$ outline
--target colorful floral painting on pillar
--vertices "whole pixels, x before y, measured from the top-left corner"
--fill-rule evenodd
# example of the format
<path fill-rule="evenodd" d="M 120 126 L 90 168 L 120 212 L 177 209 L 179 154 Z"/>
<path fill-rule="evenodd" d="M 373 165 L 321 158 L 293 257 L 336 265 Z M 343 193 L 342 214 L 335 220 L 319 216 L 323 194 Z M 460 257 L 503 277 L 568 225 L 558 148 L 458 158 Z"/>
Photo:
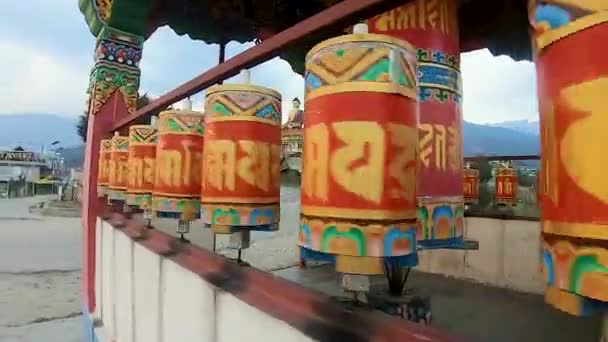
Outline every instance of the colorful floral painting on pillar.
<path fill-rule="evenodd" d="M 143 37 L 132 35 L 106 26 L 99 35 L 95 52 L 95 64 L 91 73 L 89 91 L 91 97 L 89 111 L 89 115 L 95 115 L 114 92 L 119 91 L 130 114 L 136 110 L 140 77 L 139 63 L 142 55 Z"/>

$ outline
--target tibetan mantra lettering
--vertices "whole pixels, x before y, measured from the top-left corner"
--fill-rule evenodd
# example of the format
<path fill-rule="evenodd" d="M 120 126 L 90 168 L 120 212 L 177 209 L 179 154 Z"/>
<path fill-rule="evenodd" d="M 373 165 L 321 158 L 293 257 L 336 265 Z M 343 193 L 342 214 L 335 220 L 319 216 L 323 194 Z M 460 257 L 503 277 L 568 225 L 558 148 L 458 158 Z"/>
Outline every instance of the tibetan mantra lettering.
<path fill-rule="evenodd" d="M 463 158 L 461 148 L 459 144 L 461 140 L 460 133 L 460 129 L 454 125 L 447 126 L 439 124 L 419 124 L 420 142 L 420 160 L 424 167 L 444 172 L 459 173 L 461 172 Z"/>
<path fill-rule="evenodd" d="M 393 35 L 390 32 L 407 30 L 412 31 L 436 31 L 443 35 L 452 35 L 457 34 L 457 23 L 451 13 L 452 7 L 449 1 L 431 0 L 416 0 L 384 13 L 377 16 L 370 23 L 372 26 L 370 31 L 378 33 Z"/>
<path fill-rule="evenodd" d="M 247 227 L 252 230 L 275 230 L 279 226 L 268 226 L 279 222 L 281 142 L 281 114 L 280 110 L 281 95 L 271 89 L 245 84 L 236 84 L 211 87 L 207 94 L 205 123 L 207 128 L 205 153 L 203 157 L 202 204 L 202 218 L 204 223 L 211 226 L 216 233 L 228 232 L 227 227 Z"/>
<path fill-rule="evenodd" d="M 418 143 L 415 62 L 414 49 L 407 43 L 383 35 L 357 34 L 335 38 L 321 43 L 308 52 L 306 64 L 306 111 L 304 119 L 304 145 L 302 167 L 301 215 L 298 242 L 302 259 L 309 256 L 333 258 L 338 272 L 357 274 L 382 274 L 384 262 L 388 259 L 403 266 L 416 265 L 416 187 L 418 156 Z"/>
<path fill-rule="evenodd" d="M 608 91 L 608 62 L 601 50 L 608 38 L 608 1 L 558 1 L 531 2 L 529 18 L 535 30 L 533 39 L 538 55 L 536 59 L 542 143 L 540 193 L 542 212 L 541 220 L 543 251 L 542 258 L 544 278 L 548 286 L 546 300 L 553 305 L 563 310 L 580 315 L 594 313 L 581 308 L 605 308 L 608 300 L 608 181 L 605 172 L 608 156 L 605 152 L 605 133 L 608 126 L 606 95 Z"/>
<path fill-rule="evenodd" d="M 155 160 L 156 148 L 157 132 L 155 128 L 149 125 L 135 125 L 130 127 L 129 132 L 129 171 L 127 185 L 127 195 L 126 202 L 128 205 L 140 207 L 149 205 L 151 202 L 151 195 L 154 189 Z"/>
<path fill-rule="evenodd" d="M 370 219 L 402 219 L 411 214 L 415 201 L 416 129 L 406 124 L 388 123 L 384 125 L 370 121 L 344 121 L 327 124 L 323 122 L 306 127 L 304 131 L 305 151 L 313 151 L 304 155 L 303 165 L 307 168 L 302 180 L 303 202 L 303 212 L 307 214 L 358 219 L 363 216 Z M 321 203 L 332 203 L 332 208 L 325 208 Z"/>
<path fill-rule="evenodd" d="M 204 138 L 203 114 L 199 112 L 180 110 L 170 110 L 160 113 L 158 123 L 158 134 L 156 152 L 156 170 L 154 175 L 153 210 L 162 217 L 176 217 L 189 220 L 197 217 L 200 211 L 200 193 L 202 173 L 202 161 Z"/>
<path fill-rule="evenodd" d="M 200 191 L 202 163 L 203 141 L 203 136 L 194 134 L 165 134 L 164 132 L 160 134 L 158 144 L 156 155 L 157 172 L 155 174 L 155 193 L 169 196 L 184 197 L 197 197 Z M 202 119 L 202 115 L 198 114 Z"/>

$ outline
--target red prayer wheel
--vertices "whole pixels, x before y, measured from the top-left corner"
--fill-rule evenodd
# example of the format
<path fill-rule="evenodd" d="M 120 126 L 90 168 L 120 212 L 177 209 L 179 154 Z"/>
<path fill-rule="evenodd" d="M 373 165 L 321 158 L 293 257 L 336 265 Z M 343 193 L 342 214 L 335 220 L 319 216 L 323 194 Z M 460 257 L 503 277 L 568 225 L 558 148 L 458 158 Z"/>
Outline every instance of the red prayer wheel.
<path fill-rule="evenodd" d="M 516 169 L 510 166 L 502 165 L 495 169 L 495 204 L 502 205 L 512 206 L 515 204 L 517 191 L 518 182 Z"/>
<path fill-rule="evenodd" d="M 605 148 L 608 123 L 606 95 L 608 91 L 608 60 L 603 52 L 608 36 L 608 3 L 604 1 L 530 1 L 530 21 L 535 30 L 533 41 L 536 51 L 536 65 L 538 85 L 542 152 L 539 194 L 542 212 L 541 220 L 543 251 L 543 273 L 547 286 L 545 299 L 553 305 L 572 314 L 582 315 L 591 314 L 597 309 L 606 313 L 608 298 L 608 179 L 605 172 L 608 158 Z"/>
<path fill-rule="evenodd" d="M 129 171 L 127 185 L 127 189 L 126 204 L 138 208 L 145 209 L 150 208 L 151 204 L 152 194 L 154 190 L 154 180 L 156 151 L 157 129 L 150 125 L 134 125 L 129 128 Z"/>
<path fill-rule="evenodd" d="M 463 197 L 462 115 L 461 102 L 462 88 L 460 70 L 460 56 L 457 0 L 415 0 L 367 20 L 370 33 L 385 34 L 408 42 L 416 47 L 416 52 L 419 88 L 418 92 L 420 117 L 419 124 L 419 150 L 418 196 L 419 244 L 425 246 L 439 243 L 444 246 L 456 247 L 462 244 L 464 232 L 463 225 L 464 202 Z"/>
<path fill-rule="evenodd" d="M 277 229 L 280 217 L 280 174 L 281 152 L 281 95 L 277 92 L 267 88 L 246 84 L 231 84 L 211 87 L 207 92 L 205 127 L 206 125 L 203 177 L 201 195 L 201 216 L 204 224 L 212 228 L 215 233 L 229 233 L 242 229 L 268 231 Z"/>
<path fill-rule="evenodd" d="M 471 168 L 468 163 L 463 172 L 464 174 L 464 199 L 466 204 L 477 204 L 479 201 L 479 185 L 480 179 L 479 174 L 479 170 Z"/>
<path fill-rule="evenodd" d="M 302 168 L 301 215 L 298 244 L 301 248 L 301 256 L 312 255 L 335 258 L 337 272 L 368 275 L 384 273 L 384 262 L 391 258 L 402 265 L 415 265 L 417 261 L 415 246 L 416 200 L 416 181 L 418 150 L 417 134 L 418 106 L 416 99 L 416 66 L 414 49 L 407 43 L 385 35 L 365 34 L 353 34 L 330 39 L 315 46 L 308 54 L 306 60 L 306 98 L 304 124 L 304 144 Z"/>
<path fill-rule="evenodd" d="M 99 160 L 98 171 L 98 187 L 97 189 L 98 197 L 102 197 L 107 195 L 109 182 L 109 174 L 110 162 L 112 146 L 112 141 L 109 139 L 102 139 L 100 146 Z"/>
<path fill-rule="evenodd" d="M 204 116 L 200 112 L 185 110 L 169 110 L 159 113 L 156 152 L 156 163 L 154 178 L 154 188 L 152 202 L 152 208 L 157 216 L 189 221 L 198 217 L 200 212 L 200 197 L 204 126 Z"/>
<path fill-rule="evenodd" d="M 111 140 L 112 146 L 110 153 L 109 169 L 108 194 L 108 200 L 113 201 L 124 201 L 127 188 L 128 158 L 129 153 L 128 150 L 129 142 L 128 137 L 120 136 L 117 131 Z"/>

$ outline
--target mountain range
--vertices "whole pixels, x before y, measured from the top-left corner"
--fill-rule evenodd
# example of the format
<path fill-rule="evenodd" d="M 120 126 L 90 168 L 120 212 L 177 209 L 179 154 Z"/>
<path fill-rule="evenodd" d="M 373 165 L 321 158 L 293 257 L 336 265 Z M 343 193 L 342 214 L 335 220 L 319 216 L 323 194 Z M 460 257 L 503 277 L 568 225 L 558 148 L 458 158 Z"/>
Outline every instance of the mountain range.
<path fill-rule="evenodd" d="M 534 135 L 538 135 L 540 130 L 539 125 L 539 121 L 523 120 L 515 120 L 511 121 L 502 122 L 494 124 L 490 124 L 490 126 L 507 128 L 512 129 L 517 131 Z"/>
<path fill-rule="evenodd" d="M 27 150 L 40 152 L 43 146 L 47 151 L 53 142 L 60 141 L 54 147 L 62 148 L 61 152 L 66 160 L 66 164 L 73 167 L 78 167 L 83 158 L 83 152 L 82 141 L 76 132 L 76 119 L 52 114 L 20 114 L 16 115 L 0 115 L 0 149 L 10 149 L 21 146 Z M 538 122 L 531 122 L 524 120 L 520 120 L 488 125 L 483 125 L 465 122 L 463 126 L 464 156 L 493 155 L 536 155 L 540 152 L 538 130 Z"/>

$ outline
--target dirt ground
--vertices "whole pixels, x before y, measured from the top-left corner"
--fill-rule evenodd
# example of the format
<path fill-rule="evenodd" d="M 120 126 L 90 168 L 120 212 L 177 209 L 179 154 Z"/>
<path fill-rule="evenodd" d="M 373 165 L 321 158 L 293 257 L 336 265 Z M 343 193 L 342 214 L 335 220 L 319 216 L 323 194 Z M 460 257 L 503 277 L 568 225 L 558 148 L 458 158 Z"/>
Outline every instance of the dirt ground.
<path fill-rule="evenodd" d="M 80 278 L 81 260 L 80 256 L 81 244 L 80 218 L 57 218 L 40 216 L 28 213 L 28 207 L 34 203 L 46 199 L 38 197 L 21 199 L 0 199 L 0 341 L 5 342 L 21 341 L 26 342 L 69 342 L 82 341 Z"/>

